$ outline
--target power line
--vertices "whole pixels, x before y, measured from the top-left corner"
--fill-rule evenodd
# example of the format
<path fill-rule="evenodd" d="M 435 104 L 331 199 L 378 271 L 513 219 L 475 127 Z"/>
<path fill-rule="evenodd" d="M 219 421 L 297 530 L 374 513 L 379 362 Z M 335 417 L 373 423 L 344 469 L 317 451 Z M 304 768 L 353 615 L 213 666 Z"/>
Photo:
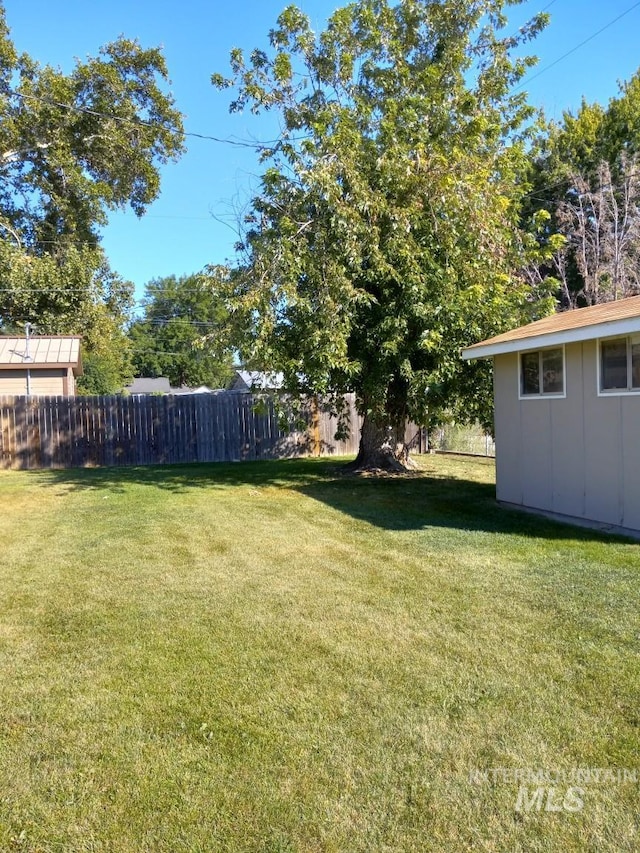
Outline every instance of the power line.
<path fill-rule="evenodd" d="M 57 295 L 61 293 L 86 293 L 91 289 L 90 287 L 84 288 L 77 287 L 66 288 L 50 288 L 40 287 L 34 288 L 28 287 L 28 293 L 44 293 L 52 295 Z M 208 295 L 206 290 L 194 288 L 193 289 L 181 290 L 179 295 Z M 0 293 L 16 293 L 18 289 L 11 287 L 3 286 L 0 286 Z M 146 304 L 149 300 L 146 298 L 134 301 L 134 304 Z"/>
<path fill-rule="evenodd" d="M 557 188 L 567 184 L 571 185 L 572 181 L 571 177 L 560 179 L 556 182 L 538 187 L 522 194 L 521 199 L 530 198 L 551 203 L 554 199 L 542 199 L 537 194 Z M 35 240 L 29 245 L 58 245 L 59 241 L 53 240 Z M 180 290 L 181 294 L 189 295 L 196 294 L 206 294 L 206 290 L 192 288 L 187 290 Z M 608 189 L 619 190 L 624 189 L 624 184 L 610 184 L 605 187 L 596 187 L 593 192 L 599 189 Z M 65 243 L 82 246 L 86 245 L 86 241 L 79 240 L 65 240 Z M 179 218 L 208 220 L 210 217 L 159 217 L 163 218 Z M 30 290 L 30 292 L 39 292 L 50 293 L 50 289 L 44 288 Z M 629 179 L 640 176 L 640 172 L 633 172 L 625 177 Z M 13 292 L 13 289 L 0 286 L 0 292 Z M 81 287 L 75 291 L 70 289 L 63 292 L 85 292 Z M 139 304 L 144 304 L 148 299 L 137 300 Z M 206 274 L 197 272 L 193 275 L 202 274 L 206 280 Z"/>
<path fill-rule="evenodd" d="M 119 124 L 152 129 L 167 129 L 163 124 L 148 122 L 141 119 L 131 119 L 93 109 L 89 107 L 84 107 L 55 100 L 36 95 L 24 93 L 9 89 L 8 93 L 23 100 L 32 100 L 72 112 L 90 115 L 114 121 Z M 231 137 L 223 138 L 209 134 L 205 134 L 193 131 L 180 131 L 180 136 L 187 138 L 192 138 L 261 151 L 267 150 L 278 144 L 282 140 L 278 139 L 252 142 L 235 139 Z"/>
<path fill-rule="evenodd" d="M 579 43 L 552 62 L 540 69 L 512 90 L 514 92 L 525 87 L 532 81 L 552 68 L 590 42 L 627 15 L 635 9 L 640 7 L 640 0 L 610 21 L 591 35 Z"/>
<path fill-rule="evenodd" d="M 551 203 L 552 199 L 543 199 L 537 196 L 536 194 L 551 190 L 571 182 L 571 178 L 563 178 L 551 184 L 547 184 L 536 188 L 522 194 L 521 199 L 530 198 L 541 201 L 547 201 Z M 35 240 L 29 245 L 58 245 L 60 241 L 52 240 Z M 208 221 L 210 217 L 181 217 L 163 216 L 158 218 L 193 219 L 197 220 Z M 65 244 L 77 245 L 82 246 L 86 245 L 85 241 L 79 239 L 77 240 L 65 240 Z M 194 289 L 182 290 L 181 293 L 188 294 L 195 294 L 202 293 L 202 290 Z M 624 189 L 624 184 L 614 184 L 609 187 L 617 190 Z M 640 172 L 634 172 L 627 176 L 627 178 L 637 177 Z M 30 292 L 50 292 L 46 289 L 36 290 Z M 0 286 L 0 292 L 7 289 Z M 145 300 L 140 300 L 140 305 Z"/>
<path fill-rule="evenodd" d="M 186 320 L 189 326 L 193 326 L 209 328 L 219 328 L 221 324 L 219 322 L 209 321 L 200 321 L 194 320 L 185 315 L 180 315 L 163 320 L 151 319 L 147 319 L 143 317 L 139 317 L 135 322 L 139 322 L 145 325 L 151 325 L 161 327 L 167 326 L 172 320 Z"/>
<path fill-rule="evenodd" d="M 150 349 L 139 349 L 135 347 L 132 347 L 134 355 L 141 354 L 148 354 L 170 356 L 192 356 L 194 352 L 193 350 L 173 351 Z M 196 353 L 201 352 L 203 356 L 213 358 L 215 355 L 205 350 L 201 350 L 195 350 Z"/>
<path fill-rule="evenodd" d="M 178 220 L 203 221 L 216 222 L 216 217 L 212 214 L 205 216 L 171 215 L 150 214 L 144 213 L 142 217 L 139 217 L 134 213 L 122 210 L 114 210 L 109 213 L 110 216 L 115 215 L 125 216 L 129 218 L 134 218 L 138 220 L 147 219 L 163 219 Z"/>
<path fill-rule="evenodd" d="M 110 113 L 106 113 L 92 108 L 71 104 L 32 94 L 25 93 L 12 89 L 8 89 L 8 94 L 23 100 L 32 100 L 72 112 L 90 115 L 114 121 L 119 124 L 152 129 L 166 129 L 163 124 L 145 121 L 141 119 L 130 119 Z M 511 91 L 517 91 L 558 64 L 597 37 L 627 15 L 640 6 L 640 0 L 552 62 L 540 69 Z M 253 142 L 192 131 L 181 131 L 180 135 L 185 138 L 192 138 L 256 150 L 260 151 L 269 149 L 281 142 L 281 138 Z M 540 11 L 545 13 L 557 0 L 552 0 Z M 292 139 L 291 141 L 299 141 L 308 137 L 303 136 Z M 193 218 L 191 217 L 174 217 L 178 218 Z"/>
<path fill-rule="evenodd" d="M 28 99 L 69 111 L 115 121 L 119 124 L 152 129 L 166 129 L 164 125 L 158 123 L 148 122 L 141 119 L 131 119 L 104 112 L 88 107 L 83 107 L 32 94 L 20 92 L 14 89 L 7 89 L 8 94 L 23 100 Z M 220 137 L 210 134 L 184 130 L 179 133 L 183 138 L 191 138 L 260 151 L 268 150 L 281 142 L 282 138 L 253 142 L 235 139 L 231 137 Z M 296 142 L 308 138 L 308 134 L 297 137 L 291 137 L 289 141 Z M 556 62 L 534 75 L 533 79 L 545 70 L 565 58 L 561 56 Z M 540 11 L 543 12 L 550 8 L 557 0 L 552 0 Z M 596 33 L 580 45 L 573 49 L 575 50 L 600 33 Z M 625 15 L 630 9 L 606 26 L 603 30 Z M 191 217 L 174 217 L 178 218 L 193 218 Z M 635 5 L 640 5 L 640 1 Z"/>
<path fill-rule="evenodd" d="M 164 127 L 157 123 L 146 122 L 139 119 L 130 119 L 88 108 L 49 99 L 40 96 L 9 90 L 9 94 L 24 100 L 29 99 L 75 112 L 87 114 L 115 121 L 121 124 L 154 129 Z M 517 91 L 525 86 L 593 40 L 620 20 L 640 6 L 640 0 L 637 2 L 552 62 L 529 77 L 512 91 Z M 230 137 L 224 138 L 192 131 L 182 131 L 181 136 L 260 150 L 264 150 L 278 143 L 279 139 L 251 142 L 236 140 Z M 562 185 L 565 181 L 561 180 L 556 183 L 532 190 L 523 194 L 524 199 L 528 197 L 541 201 L 534 193 L 539 193 Z M 210 217 L 199 217 L 149 214 L 147 218 L 158 218 L 209 221 Z M 50 240 L 38 240 L 34 242 L 39 245 L 55 245 L 58 241 Z M 557 0 L 551 0 L 548 4 L 542 8 L 541 13 L 552 7 Z M 112 211 L 113 214 L 128 215 L 122 211 Z M 83 241 L 77 241 L 78 245 L 84 245 Z M 64 292 L 74 292 L 71 288 Z M 50 292 L 44 289 L 39 292 Z M 0 292 L 7 289 L 0 288 Z"/>

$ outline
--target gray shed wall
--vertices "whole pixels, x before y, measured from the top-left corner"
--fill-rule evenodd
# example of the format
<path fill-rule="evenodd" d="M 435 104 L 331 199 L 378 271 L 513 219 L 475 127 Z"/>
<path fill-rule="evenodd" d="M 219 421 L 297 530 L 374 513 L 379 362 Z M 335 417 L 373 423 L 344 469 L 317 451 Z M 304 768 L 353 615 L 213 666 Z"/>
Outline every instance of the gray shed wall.
<path fill-rule="evenodd" d="M 640 395 L 622 395 L 598 396 L 597 377 L 597 341 L 568 344 L 565 350 L 565 398 L 539 397 L 519 400 L 518 387 L 519 379 L 518 354 L 507 354 L 494 357 L 497 499 L 503 502 L 594 522 L 640 530 Z"/>

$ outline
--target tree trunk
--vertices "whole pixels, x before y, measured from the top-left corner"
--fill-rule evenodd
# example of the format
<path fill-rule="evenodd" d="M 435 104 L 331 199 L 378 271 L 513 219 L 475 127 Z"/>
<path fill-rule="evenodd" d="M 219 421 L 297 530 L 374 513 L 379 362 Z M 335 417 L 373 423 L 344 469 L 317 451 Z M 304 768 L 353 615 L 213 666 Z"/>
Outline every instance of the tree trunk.
<path fill-rule="evenodd" d="M 394 427 L 381 425 L 365 415 L 361 431 L 358 455 L 354 461 L 345 466 L 347 470 L 356 472 L 381 470 L 395 472 L 403 472 L 416 468 L 415 464 L 409 459 L 409 449 L 404 440 L 404 425 L 398 425 Z"/>

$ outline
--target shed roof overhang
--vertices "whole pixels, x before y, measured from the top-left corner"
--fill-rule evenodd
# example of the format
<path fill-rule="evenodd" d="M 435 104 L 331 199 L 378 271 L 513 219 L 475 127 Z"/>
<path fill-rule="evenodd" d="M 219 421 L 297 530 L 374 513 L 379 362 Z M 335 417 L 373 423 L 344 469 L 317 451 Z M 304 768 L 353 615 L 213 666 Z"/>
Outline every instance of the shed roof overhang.
<path fill-rule="evenodd" d="M 468 360 L 567 344 L 582 341 L 640 333 L 640 296 L 566 312 L 551 316 L 489 339 L 462 350 L 462 359 Z"/>
<path fill-rule="evenodd" d="M 72 335 L 66 336 L 55 336 L 33 336 L 27 341 L 25 337 L 5 336 L 0 336 L 0 370 L 13 370 L 22 368 L 37 369 L 50 369 L 71 368 L 75 376 L 79 376 L 83 373 L 81 353 L 81 337 Z"/>

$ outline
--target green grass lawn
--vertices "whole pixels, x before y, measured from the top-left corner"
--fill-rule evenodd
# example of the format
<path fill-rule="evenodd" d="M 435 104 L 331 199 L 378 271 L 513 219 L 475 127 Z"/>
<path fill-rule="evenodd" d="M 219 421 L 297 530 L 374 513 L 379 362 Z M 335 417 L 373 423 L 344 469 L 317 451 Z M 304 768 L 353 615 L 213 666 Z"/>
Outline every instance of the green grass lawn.
<path fill-rule="evenodd" d="M 130 853 L 198 851 L 364 853 L 447 851 L 636 851 L 640 849 L 640 545 L 500 509 L 495 505 L 492 461 L 424 456 L 424 473 L 408 478 L 352 478 L 339 475 L 333 459 L 135 469 L 0 473 L 0 851 L 113 851 Z M 554 773 L 559 782 L 538 808 L 533 783 L 523 791 L 506 769 Z M 567 791 L 575 768 L 637 771 L 637 780 L 589 779 L 578 793 Z"/>

